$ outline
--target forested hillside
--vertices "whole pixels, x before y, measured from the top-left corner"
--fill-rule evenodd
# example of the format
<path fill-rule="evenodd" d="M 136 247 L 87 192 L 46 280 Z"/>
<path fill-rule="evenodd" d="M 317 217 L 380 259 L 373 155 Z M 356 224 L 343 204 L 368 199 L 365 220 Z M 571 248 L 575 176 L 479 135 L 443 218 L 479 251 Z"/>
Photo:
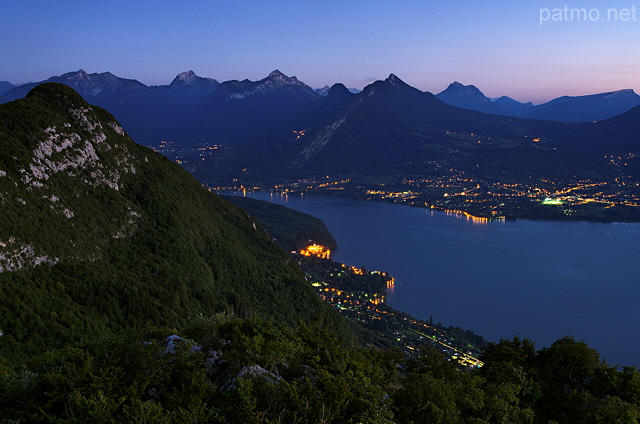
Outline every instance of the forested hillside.
<path fill-rule="evenodd" d="M 88 104 L 68 86 L 51 83 L 34 88 L 26 98 L 0 106 L 0 202 L 2 209 L 0 231 L 0 355 L 12 360 L 118 333 L 125 328 L 142 329 L 151 326 L 178 328 L 191 317 L 227 312 L 244 317 L 257 316 L 291 324 L 320 317 L 347 336 L 345 321 L 318 298 L 295 263 L 279 248 L 252 217 L 209 192 L 181 168 L 160 155 L 133 142 L 109 113 Z"/>

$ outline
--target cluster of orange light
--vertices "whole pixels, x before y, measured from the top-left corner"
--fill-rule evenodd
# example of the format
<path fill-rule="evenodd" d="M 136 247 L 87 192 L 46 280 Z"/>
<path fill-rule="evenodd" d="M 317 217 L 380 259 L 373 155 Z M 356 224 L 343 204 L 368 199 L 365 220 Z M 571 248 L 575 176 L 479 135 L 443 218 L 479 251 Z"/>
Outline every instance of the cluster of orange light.
<path fill-rule="evenodd" d="M 302 249 L 299 253 L 304 256 L 315 256 L 320 258 L 329 259 L 331 251 L 327 248 L 321 245 L 316 244 L 312 244 L 305 249 Z"/>
<path fill-rule="evenodd" d="M 356 267 L 351 267 L 352 272 L 357 275 L 363 275 L 365 274 L 364 270 Z"/>
<path fill-rule="evenodd" d="M 385 303 L 385 296 L 379 297 L 378 298 L 379 294 L 373 294 L 373 298 L 368 298 L 366 299 L 360 298 L 360 300 L 356 299 L 354 301 L 353 297 L 354 297 L 353 293 L 347 292 L 334 288 L 329 287 L 320 290 L 320 297 L 324 300 L 334 300 L 334 296 L 338 296 L 343 297 L 342 301 L 347 303 L 355 305 L 362 304 L 362 302 L 368 302 L 374 305 L 379 305 Z"/>

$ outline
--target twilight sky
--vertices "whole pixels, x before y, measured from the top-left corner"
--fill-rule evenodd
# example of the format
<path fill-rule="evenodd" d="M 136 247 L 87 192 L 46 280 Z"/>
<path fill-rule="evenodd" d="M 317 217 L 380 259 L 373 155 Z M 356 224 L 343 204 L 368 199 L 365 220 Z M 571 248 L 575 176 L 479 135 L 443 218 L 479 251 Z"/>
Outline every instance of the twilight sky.
<path fill-rule="evenodd" d="M 640 91 L 640 0 L 510 0 L 314 0 L 191 0 L 179 1 L 7 0 L 0 2 L 0 78 L 15 84 L 40 80 L 82 68 L 90 73 L 110 71 L 120 77 L 136 79 L 148 85 L 167 84 L 180 72 L 191 69 L 198 74 L 222 81 L 233 79 L 259 80 L 276 68 L 316 88 L 338 82 L 358 89 L 393 72 L 415 88 L 438 93 L 453 81 L 476 85 L 489 97 L 508 95 L 522 101 L 540 102 L 562 95 L 581 95 L 630 88 Z"/>

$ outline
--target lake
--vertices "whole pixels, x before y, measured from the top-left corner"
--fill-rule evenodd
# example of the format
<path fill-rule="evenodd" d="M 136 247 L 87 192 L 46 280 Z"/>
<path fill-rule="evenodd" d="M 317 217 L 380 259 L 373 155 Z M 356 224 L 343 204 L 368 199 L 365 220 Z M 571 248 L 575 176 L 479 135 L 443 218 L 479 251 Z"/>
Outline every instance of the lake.
<path fill-rule="evenodd" d="M 250 197 L 282 204 L 322 219 L 337 240 L 339 248 L 332 258 L 346 264 L 389 272 L 396 280 L 395 290 L 387 303 L 417 317 L 467 329 L 494 341 L 515 336 L 531 338 L 540 349 L 566 334 L 585 341 L 611 364 L 640 366 L 640 321 L 638 307 L 640 296 L 640 224 L 528 221 L 478 223 L 459 216 L 399 205 L 358 201 L 335 197 L 314 197 L 288 196 L 265 193 L 249 193 Z"/>

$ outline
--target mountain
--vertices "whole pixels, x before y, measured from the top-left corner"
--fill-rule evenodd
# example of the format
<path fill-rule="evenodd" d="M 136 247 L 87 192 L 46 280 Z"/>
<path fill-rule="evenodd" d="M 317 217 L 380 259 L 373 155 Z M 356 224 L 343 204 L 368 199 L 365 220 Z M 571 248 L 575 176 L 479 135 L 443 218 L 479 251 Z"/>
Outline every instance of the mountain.
<path fill-rule="evenodd" d="M 406 84 L 392 73 L 385 81 L 378 81 L 370 85 L 347 106 L 343 112 L 317 132 L 309 137 L 290 166 L 317 171 L 327 168 L 342 172 L 370 172 L 420 171 L 433 167 L 434 163 L 455 165 L 467 169 L 475 169 L 487 174 L 517 172 L 532 172 L 537 163 L 560 161 L 558 153 L 549 146 L 533 145 L 527 137 L 535 127 L 531 124 L 503 117 L 484 114 L 447 105 L 431 94 L 422 92 Z M 517 152 L 521 158 L 514 157 Z"/>
<path fill-rule="evenodd" d="M 258 97 L 262 96 L 282 94 L 282 92 L 290 92 L 302 97 L 315 98 L 316 94 L 310 87 L 298 80 L 295 76 L 291 77 L 286 76 L 278 70 L 274 70 L 264 79 L 254 82 L 248 80 L 238 81 L 237 80 L 227 81 L 221 84 L 214 98 L 222 98 L 226 100 L 235 100 L 248 98 L 253 96 Z"/>
<path fill-rule="evenodd" d="M 378 81 L 366 87 L 362 93 L 352 96 L 341 110 L 320 124 L 316 122 L 303 137 L 294 137 L 293 128 L 281 128 L 279 133 L 261 137 L 264 147 L 248 144 L 228 153 L 226 157 L 189 163 L 185 167 L 207 185 L 222 178 L 239 178 L 243 181 L 264 181 L 269 178 L 303 178 L 326 175 L 441 175 L 443 169 L 462 172 L 488 180 L 514 180 L 525 181 L 531 178 L 571 178 L 585 174 L 609 178 L 614 171 L 600 153 L 614 149 L 612 141 L 602 140 L 599 147 L 591 135 L 594 128 L 591 124 L 568 124 L 523 119 L 482 113 L 448 105 L 433 95 L 411 87 L 392 74 L 384 81 Z"/>
<path fill-rule="evenodd" d="M 478 88 L 472 85 L 468 85 L 466 86 L 456 81 L 451 84 L 443 91 L 435 96 L 445 103 L 462 108 L 488 113 L 499 114 L 503 114 L 501 109 L 494 104 L 494 102 L 483 94 Z"/>
<path fill-rule="evenodd" d="M 503 96 L 493 101 L 494 103 L 502 112 L 498 114 L 503 114 L 509 116 L 524 117 L 528 115 L 534 107 L 533 103 L 530 102 L 524 103 L 519 102 L 507 96 Z"/>
<path fill-rule="evenodd" d="M 555 99 L 543 104 L 534 107 L 527 117 L 533 119 L 544 119 L 565 122 L 587 122 L 603 120 L 623 113 L 640 104 L 640 96 L 630 89 L 618 91 L 584 96 L 578 96 L 574 97 L 566 96 Z"/>
<path fill-rule="evenodd" d="M 574 124 L 573 131 L 568 131 L 564 137 L 567 144 L 579 146 L 584 151 L 600 156 L 611 156 L 626 157 L 626 172 L 633 173 L 636 177 L 640 176 L 640 164 L 634 164 L 640 150 L 640 124 L 640 105 L 632 109 L 624 113 L 602 121 Z"/>
<path fill-rule="evenodd" d="M 17 86 L 15 86 L 7 81 L 0 81 L 0 95 L 1 95 L 11 90 L 16 87 Z"/>
<path fill-rule="evenodd" d="M 325 97 L 319 97 L 314 101 L 296 110 L 291 110 L 279 117 L 276 123 L 268 130 L 256 131 L 254 135 L 242 143 L 221 148 L 216 150 L 217 154 L 191 162 L 187 162 L 183 165 L 190 172 L 197 176 L 202 182 L 227 181 L 232 174 L 249 166 L 253 170 L 260 168 L 262 172 L 275 176 L 284 173 L 281 167 L 287 167 L 288 163 L 284 162 L 302 146 L 306 143 L 309 137 L 321 129 L 326 123 L 342 113 L 355 96 L 342 84 L 335 84 Z"/>
<path fill-rule="evenodd" d="M 501 97 L 493 101 L 487 97 L 476 87 L 472 85 L 467 86 L 454 82 L 445 90 L 436 96 L 446 103 L 459 107 L 486 113 L 540 120 L 549 120 L 563 122 L 589 122 L 603 120 L 623 113 L 640 104 L 640 96 L 630 89 L 592 95 L 571 97 L 567 96 L 560 97 L 543 104 L 535 106 L 530 102 L 526 103 L 519 102 L 506 96 Z"/>
<path fill-rule="evenodd" d="M 183 137 L 190 140 L 199 137 L 191 135 L 199 129 L 197 122 L 193 128 L 188 122 L 202 107 L 219 85 L 216 80 L 197 76 L 192 70 L 181 73 L 168 85 L 148 87 L 138 81 L 117 77 L 109 72 L 89 74 L 82 70 L 48 78 L 45 82 L 55 82 L 67 85 L 75 90 L 89 102 L 109 110 L 128 130 L 136 140 L 148 145 L 157 146 L 160 141 Z M 40 83 L 30 83 L 18 87 L 0 96 L 0 103 L 24 97 L 28 91 Z"/>
<path fill-rule="evenodd" d="M 170 90 L 182 90 L 190 92 L 195 92 L 204 95 L 211 95 L 220 85 L 220 83 L 214 79 L 201 77 L 197 76 L 192 70 L 184 72 L 177 75 L 168 87 Z"/>
<path fill-rule="evenodd" d="M 49 78 L 46 82 L 58 82 L 72 87 L 90 103 L 105 108 L 113 114 L 136 140 L 148 146 L 157 147 L 161 141 L 171 141 L 176 148 L 215 144 L 236 144 L 244 142 L 261 133 L 272 129 L 299 113 L 303 112 L 322 97 L 295 77 L 288 77 L 276 69 L 260 81 L 227 81 L 221 84 L 214 79 L 199 77 L 192 71 L 186 71 L 175 77 L 171 84 L 149 87 L 137 81 L 120 78 L 108 72 L 89 74 L 82 70 Z M 0 103 L 24 97 L 28 91 L 39 83 L 32 83 L 12 89 L 0 97 Z"/>
<path fill-rule="evenodd" d="M 288 77 L 278 70 L 274 70 L 264 79 L 257 81 L 244 80 L 240 81 L 235 80 L 223 82 L 193 118 L 192 125 L 199 125 L 202 137 L 215 144 L 239 144 L 268 131 L 272 130 L 293 117 L 308 110 L 323 97 L 314 92 L 312 88 L 301 82 L 295 77 Z"/>
<path fill-rule="evenodd" d="M 134 93 L 125 92 L 108 97 L 84 97 L 90 102 L 105 108 L 114 114 L 122 123 L 136 140 L 144 144 L 155 147 L 162 141 L 174 141 L 185 140 L 192 142 L 206 137 L 201 129 L 204 123 L 193 120 L 209 101 L 210 95 L 221 85 L 215 79 L 200 77 L 192 71 L 186 71 L 177 75 L 169 85 L 152 86 Z"/>
<path fill-rule="evenodd" d="M 318 89 L 314 89 L 314 91 L 322 96 L 327 96 L 331 88 L 327 84 L 323 87 Z M 353 94 L 357 94 L 361 92 L 363 90 L 359 90 L 354 88 L 348 88 L 348 91 Z"/>
<path fill-rule="evenodd" d="M 337 328 L 347 328 L 343 320 L 317 297 L 299 269 L 250 215 L 207 191 L 179 166 L 149 149 L 135 144 L 111 114 L 89 104 L 68 86 L 52 83 L 37 86 L 23 99 L 0 105 L 0 201 L 4 213 L 0 230 L 0 319 L 1 332 L 0 357 L 17 358 L 131 329 L 139 331 L 150 326 L 178 328 L 191 318 L 228 311 L 241 316 L 260 316 L 294 324 L 301 319 L 320 317 Z"/>
<path fill-rule="evenodd" d="M 24 97 L 32 88 L 42 83 L 51 82 L 55 82 L 67 85 L 71 87 L 84 97 L 102 97 L 125 91 L 143 90 L 148 87 L 138 81 L 130 79 L 124 79 L 116 76 L 109 72 L 88 74 L 81 69 L 75 72 L 71 72 L 58 76 L 54 76 L 44 81 L 35 83 L 28 83 L 17 87 L 7 92 L 0 97 L 0 103 L 2 103 Z"/>
<path fill-rule="evenodd" d="M 328 93 L 330 89 L 330 86 L 326 85 L 324 87 L 317 89 L 313 89 L 315 90 L 313 91 L 322 96 L 326 96 Z"/>

